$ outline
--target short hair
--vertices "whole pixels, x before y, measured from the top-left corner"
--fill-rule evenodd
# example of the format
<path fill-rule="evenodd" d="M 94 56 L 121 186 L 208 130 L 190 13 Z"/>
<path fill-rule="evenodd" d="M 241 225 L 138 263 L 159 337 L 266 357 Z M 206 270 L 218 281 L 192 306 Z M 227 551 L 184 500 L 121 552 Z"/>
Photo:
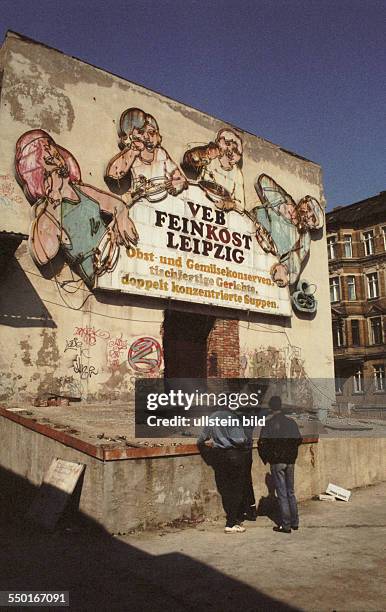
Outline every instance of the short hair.
<path fill-rule="evenodd" d="M 128 135 L 132 132 L 134 128 L 143 129 L 146 124 L 150 125 L 159 132 L 159 128 L 156 119 L 151 115 L 146 113 L 142 110 L 138 108 L 133 107 L 128 109 L 123 112 L 120 118 L 120 136 L 124 137 Z"/>
<path fill-rule="evenodd" d="M 276 395 L 277 396 L 272 396 L 269 401 L 269 408 L 274 411 L 278 411 L 282 409 L 282 401 L 280 397 Z"/>

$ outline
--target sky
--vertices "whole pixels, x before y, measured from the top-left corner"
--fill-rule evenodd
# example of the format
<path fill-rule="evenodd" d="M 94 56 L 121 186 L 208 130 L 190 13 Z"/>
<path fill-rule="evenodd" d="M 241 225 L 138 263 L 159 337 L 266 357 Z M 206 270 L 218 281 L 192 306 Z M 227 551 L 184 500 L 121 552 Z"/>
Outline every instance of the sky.
<path fill-rule="evenodd" d="M 103 2 L 94 0 L 0 0 L 0 40 L 10 29 L 200 110 L 281 146 L 321 165 L 328 210 L 373 196 L 386 189 L 385 171 L 386 151 L 386 0 L 118 0 Z"/>

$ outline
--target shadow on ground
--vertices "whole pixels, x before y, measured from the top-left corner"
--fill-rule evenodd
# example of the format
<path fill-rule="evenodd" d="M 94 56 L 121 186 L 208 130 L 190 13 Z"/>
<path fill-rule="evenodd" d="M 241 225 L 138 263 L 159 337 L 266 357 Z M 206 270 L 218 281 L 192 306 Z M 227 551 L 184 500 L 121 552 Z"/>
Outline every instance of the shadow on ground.
<path fill-rule="evenodd" d="M 43 592 L 47 590 L 66 590 L 70 592 L 70 610 L 140 610 L 156 612 L 196 610 L 226 612 L 237 610 L 252 612 L 296 611 L 297 609 L 270 597 L 206 565 L 178 552 L 156 556 L 144 552 L 112 536 L 100 525 L 72 507 L 63 518 L 55 531 L 50 533 L 26 523 L 24 516 L 38 490 L 26 480 L 0 467 L 1 513 L 0 531 L 2 543 L 0 555 L 1 563 L 0 590 L 33 590 Z"/>

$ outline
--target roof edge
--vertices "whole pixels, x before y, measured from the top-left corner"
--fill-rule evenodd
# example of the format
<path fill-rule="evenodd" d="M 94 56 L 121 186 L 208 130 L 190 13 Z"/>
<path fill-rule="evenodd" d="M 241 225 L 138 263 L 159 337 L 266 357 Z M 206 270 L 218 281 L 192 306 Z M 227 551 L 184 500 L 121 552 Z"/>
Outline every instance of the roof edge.
<path fill-rule="evenodd" d="M 57 48 L 31 38 L 28 36 L 9 29 L 6 32 L 3 43 L 3 47 L 8 39 L 12 38 L 38 45 L 71 58 L 93 68 L 129 83 L 133 84 L 173 102 L 176 102 L 186 107 L 202 114 L 209 118 L 214 119 L 232 128 L 259 139 L 273 146 L 283 153 L 287 154 L 313 165 L 321 169 L 321 164 L 307 158 L 285 148 L 265 138 L 240 127 L 236 126 L 232 123 L 214 115 L 210 115 L 204 111 L 179 100 L 170 97 L 156 90 L 151 89 L 134 81 L 130 81 L 124 77 L 115 73 L 105 69 L 72 55 L 68 54 Z"/>

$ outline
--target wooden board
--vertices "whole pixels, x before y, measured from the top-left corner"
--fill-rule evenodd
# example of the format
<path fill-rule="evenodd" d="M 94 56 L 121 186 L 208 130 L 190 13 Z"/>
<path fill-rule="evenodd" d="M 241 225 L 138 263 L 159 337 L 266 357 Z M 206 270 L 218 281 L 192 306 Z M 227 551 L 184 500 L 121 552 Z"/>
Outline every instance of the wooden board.
<path fill-rule="evenodd" d="M 26 518 L 40 525 L 48 530 L 53 530 L 67 505 L 85 468 L 84 464 L 66 461 L 56 457 L 52 462 L 44 477 L 39 490 L 33 502 L 26 515 Z"/>

